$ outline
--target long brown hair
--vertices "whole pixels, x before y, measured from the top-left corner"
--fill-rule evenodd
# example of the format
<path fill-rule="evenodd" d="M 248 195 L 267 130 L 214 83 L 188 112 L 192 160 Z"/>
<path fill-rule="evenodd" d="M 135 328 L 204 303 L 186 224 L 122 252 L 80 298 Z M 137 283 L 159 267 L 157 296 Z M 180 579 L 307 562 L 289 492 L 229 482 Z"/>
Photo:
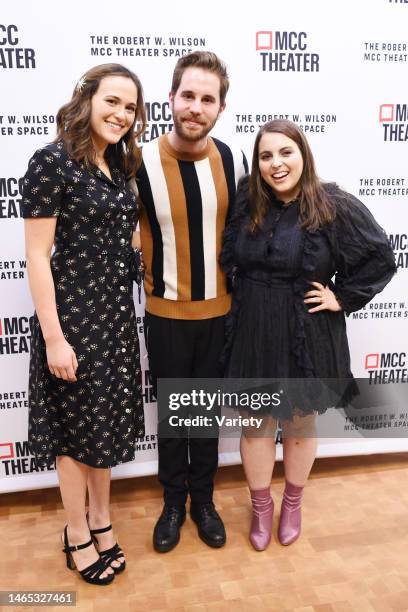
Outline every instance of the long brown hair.
<path fill-rule="evenodd" d="M 295 142 L 299 147 L 303 161 L 303 169 L 300 180 L 300 219 L 304 228 L 312 231 L 332 222 L 335 217 L 335 209 L 321 182 L 316 173 L 314 159 L 309 144 L 301 129 L 293 122 L 282 119 L 278 119 L 265 123 L 259 130 L 255 140 L 253 153 L 251 173 L 249 180 L 249 192 L 250 196 L 249 209 L 251 221 L 250 229 L 253 233 L 259 228 L 270 206 L 270 193 L 267 185 L 260 175 L 259 166 L 259 146 L 262 136 L 266 133 L 276 132 L 283 134 Z"/>
<path fill-rule="evenodd" d="M 96 66 L 87 71 L 78 82 L 73 92 L 71 100 L 59 109 L 57 116 L 57 136 L 55 141 L 63 140 L 69 155 L 78 163 L 83 163 L 87 166 L 95 161 L 95 152 L 92 140 L 90 123 L 91 115 L 91 101 L 99 86 L 102 79 L 109 76 L 119 76 L 130 78 L 137 87 L 137 102 L 134 122 L 128 131 L 116 145 L 108 145 L 105 154 L 106 161 L 111 162 L 125 174 L 127 178 L 134 176 L 141 162 L 141 153 L 135 140 L 146 130 L 146 115 L 142 85 L 138 77 L 131 71 L 120 64 L 108 63 Z"/>

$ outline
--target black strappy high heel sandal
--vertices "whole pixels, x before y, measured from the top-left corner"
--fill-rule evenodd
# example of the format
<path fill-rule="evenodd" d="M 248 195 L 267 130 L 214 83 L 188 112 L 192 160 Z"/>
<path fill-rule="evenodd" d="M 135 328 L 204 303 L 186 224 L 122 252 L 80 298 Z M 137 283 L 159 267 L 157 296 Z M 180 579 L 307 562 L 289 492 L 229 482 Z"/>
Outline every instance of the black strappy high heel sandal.
<path fill-rule="evenodd" d="M 98 585 L 106 585 L 111 583 L 115 577 L 115 573 L 109 574 L 103 578 L 99 577 L 106 571 L 107 567 L 105 562 L 101 556 L 98 560 L 89 566 L 82 570 L 78 570 L 83 579 L 88 583 Z M 88 547 L 93 544 L 93 538 L 86 543 L 75 546 L 70 546 L 69 544 L 67 532 L 67 526 L 64 527 L 64 546 L 63 551 L 66 555 L 66 559 L 67 567 L 72 570 L 76 569 L 76 565 L 71 553 Z"/>
<path fill-rule="evenodd" d="M 124 554 L 117 542 L 112 548 L 103 551 L 99 550 L 99 545 L 96 535 L 107 532 L 113 528 L 111 524 L 104 528 L 90 530 L 90 533 L 99 553 L 100 557 L 107 566 L 112 568 L 115 574 L 118 574 L 124 571 L 126 567 L 126 561 L 121 562 L 119 567 L 112 566 L 111 563 L 114 561 L 119 561 L 120 557 L 124 557 Z"/>

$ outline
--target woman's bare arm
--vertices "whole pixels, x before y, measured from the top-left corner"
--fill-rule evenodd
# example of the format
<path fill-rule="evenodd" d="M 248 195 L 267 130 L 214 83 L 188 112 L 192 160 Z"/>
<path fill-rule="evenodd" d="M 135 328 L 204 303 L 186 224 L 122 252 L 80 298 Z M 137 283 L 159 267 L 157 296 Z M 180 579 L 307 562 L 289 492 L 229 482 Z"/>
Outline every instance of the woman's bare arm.
<path fill-rule="evenodd" d="M 75 374 L 78 364 L 73 350 L 64 337 L 57 312 L 54 283 L 51 271 L 50 262 L 51 252 L 54 239 L 57 217 L 37 218 L 25 219 L 25 230 L 27 269 L 31 293 L 46 345 L 49 370 L 57 377 L 72 381 L 76 380 Z"/>

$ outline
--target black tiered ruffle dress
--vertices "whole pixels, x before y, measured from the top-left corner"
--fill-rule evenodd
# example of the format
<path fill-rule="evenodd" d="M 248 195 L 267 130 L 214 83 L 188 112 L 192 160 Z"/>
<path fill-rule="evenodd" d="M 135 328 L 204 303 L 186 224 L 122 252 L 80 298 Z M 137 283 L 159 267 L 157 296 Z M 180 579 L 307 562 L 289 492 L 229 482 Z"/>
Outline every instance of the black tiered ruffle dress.
<path fill-rule="evenodd" d="M 298 200 L 284 206 L 270 191 L 270 208 L 259 232 L 255 234 L 248 232 L 248 176 L 239 184 L 235 208 L 224 232 L 224 241 L 220 262 L 233 284 L 233 302 L 227 325 L 227 338 L 224 353 L 226 376 L 230 378 L 307 379 L 336 379 L 341 381 L 337 405 L 344 405 L 356 391 L 350 367 L 350 356 L 346 332 L 345 314 L 359 310 L 384 288 L 396 271 L 394 256 L 386 235 L 365 206 L 354 197 L 332 183 L 325 186 L 336 207 L 336 219 L 331 225 L 315 231 L 301 229 Z M 311 314 L 307 311 L 315 305 L 304 304 L 304 294 L 313 288 L 310 281 L 317 281 L 332 288 L 343 308 L 340 312 L 322 311 Z M 304 400 L 296 408 L 302 413 L 323 412 L 329 407 L 326 400 L 318 402 Z M 276 418 L 291 418 L 291 409 L 286 405 L 272 409 Z"/>

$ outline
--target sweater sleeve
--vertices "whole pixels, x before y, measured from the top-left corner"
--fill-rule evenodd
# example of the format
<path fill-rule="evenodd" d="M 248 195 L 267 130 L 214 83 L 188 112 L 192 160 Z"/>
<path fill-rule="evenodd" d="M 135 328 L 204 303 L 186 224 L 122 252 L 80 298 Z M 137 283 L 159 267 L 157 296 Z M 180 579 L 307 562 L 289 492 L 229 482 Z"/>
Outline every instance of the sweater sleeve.
<path fill-rule="evenodd" d="M 385 232 L 378 224 L 369 210 L 355 197 L 340 190 L 334 199 L 336 204 L 336 218 L 330 231 L 336 263 L 335 287 L 334 291 L 343 309 L 347 314 L 360 309 L 364 306 L 389 283 L 396 271 L 396 267 L 394 255 Z"/>

